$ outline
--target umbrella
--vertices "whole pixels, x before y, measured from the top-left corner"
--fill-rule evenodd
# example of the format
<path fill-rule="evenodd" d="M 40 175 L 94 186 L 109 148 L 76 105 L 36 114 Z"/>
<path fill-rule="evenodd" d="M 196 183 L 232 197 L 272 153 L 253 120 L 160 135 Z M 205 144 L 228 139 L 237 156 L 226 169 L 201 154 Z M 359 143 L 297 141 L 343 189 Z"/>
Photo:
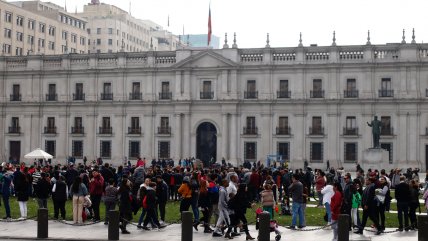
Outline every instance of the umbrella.
<path fill-rule="evenodd" d="M 38 148 L 25 155 L 24 157 L 28 159 L 45 159 L 45 160 L 53 158 L 53 156 L 48 153 L 44 151 L 39 148 Z"/>

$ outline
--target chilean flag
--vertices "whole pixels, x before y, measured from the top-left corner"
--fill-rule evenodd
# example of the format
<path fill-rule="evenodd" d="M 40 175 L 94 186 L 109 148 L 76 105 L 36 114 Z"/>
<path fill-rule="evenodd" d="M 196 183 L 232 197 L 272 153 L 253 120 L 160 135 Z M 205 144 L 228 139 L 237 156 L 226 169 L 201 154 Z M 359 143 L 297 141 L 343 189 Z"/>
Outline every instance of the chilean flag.
<path fill-rule="evenodd" d="M 208 25 L 208 44 L 207 44 L 209 47 L 211 40 L 212 29 L 211 22 L 211 12 L 210 7 L 209 5 L 209 10 Z"/>

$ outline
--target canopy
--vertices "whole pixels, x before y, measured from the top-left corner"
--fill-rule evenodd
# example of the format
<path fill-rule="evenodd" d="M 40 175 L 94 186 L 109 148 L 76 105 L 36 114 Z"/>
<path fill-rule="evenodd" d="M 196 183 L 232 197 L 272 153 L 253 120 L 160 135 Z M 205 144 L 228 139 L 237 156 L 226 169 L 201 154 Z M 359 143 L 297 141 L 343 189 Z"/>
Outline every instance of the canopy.
<path fill-rule="evenodd" d="M 53 156 L 48 153 L 44 151 L 39 148 L 38 148 L 25 155 L 24 157 L 28 159 L 45 159 L 45 160 L 53 158 Z"/>

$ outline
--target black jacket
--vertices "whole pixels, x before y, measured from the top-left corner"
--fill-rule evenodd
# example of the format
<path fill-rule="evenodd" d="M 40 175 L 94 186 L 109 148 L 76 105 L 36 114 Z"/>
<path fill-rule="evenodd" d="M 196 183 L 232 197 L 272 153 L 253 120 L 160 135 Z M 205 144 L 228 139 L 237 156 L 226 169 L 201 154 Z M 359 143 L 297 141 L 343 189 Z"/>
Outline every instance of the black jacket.
<path fill-rule="evenodd" d="M 161 183 L 157 183 L 156 189 L 156 193 L 157 201 L 160 203 L 166 203 L 168 199 L 168 185 L 163 181 L 159 182 Z"/>
<path fill-rule="evenodd" d="M 363 192 L 362 201 L 361 205 L 364 207 L 364 206 L 368 206 L 370 208 L 374 207 L 376 205 L 375 200 L 375 184 L 373 183 L 371 184 L 365 188 Z"/>
<path fill-rule="evenodd" d="M 51 187 L 50 183 L 44 178 L 40 178 L 35 186 L 35 191 L 36 197 L 42 199 L 46 199 L 48 198 L 50 193 Z"/>
<path fill-rule="evenodd" d="M 57 181 L 56 184 L 55 192 L 52 193 L 52 199 L 55 201 L 66 201 L 67 199 L 67 187 L 65 183 L 66 182 L 61 181 Z"/>
<path fill-rule="evenodd" d="M 147 188 L 146 196 L 147 200 L 146 201 L 147 205 L 147 209 L 156 209 L 157 200 L 155 190 L 151 188 L 149 188 L 148 190 Z"/>
<path fill-rule="evenodd" d="M 399 184 L 395 186 L 395 197 L 397 201 L 397 202 L 401 202 L 408 203 L 410 200 L 410 188 L 408 184 L 404 182 L 400 182 Z"/>

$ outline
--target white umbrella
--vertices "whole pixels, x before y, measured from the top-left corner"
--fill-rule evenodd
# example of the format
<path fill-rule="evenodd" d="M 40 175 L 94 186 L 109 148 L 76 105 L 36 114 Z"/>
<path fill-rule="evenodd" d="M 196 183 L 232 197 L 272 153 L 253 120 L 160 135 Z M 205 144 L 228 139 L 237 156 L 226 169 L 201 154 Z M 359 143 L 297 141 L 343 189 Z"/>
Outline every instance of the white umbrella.
<path fill-rule="evenodd" d="M 39 148 L 38 148 L 25 155 L 24 157 L 28 159 L 43 159 L 48 160 L 46 159 L 51 159 L 54 157 L 48 153 L 44 151 Z"/>

